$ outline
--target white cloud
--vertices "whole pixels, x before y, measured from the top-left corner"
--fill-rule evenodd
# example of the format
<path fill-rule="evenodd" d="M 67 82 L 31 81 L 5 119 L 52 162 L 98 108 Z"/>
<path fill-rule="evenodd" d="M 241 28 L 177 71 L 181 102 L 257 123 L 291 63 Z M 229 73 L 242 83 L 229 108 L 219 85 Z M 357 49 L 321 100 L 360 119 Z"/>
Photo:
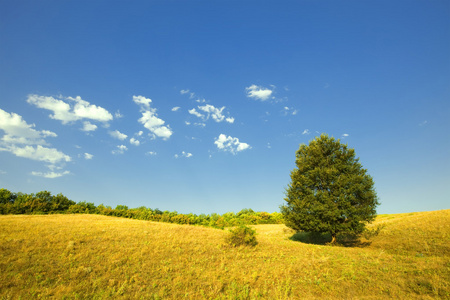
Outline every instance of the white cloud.
<path fill-rule="evenodd" d="M 163 140 L 167 140 L 173 133 L 170 127 L 165 125 L 165 121 L 159 118 L 156 112 L 156 109 L 150 107 L 151 99 L 140 96 L 133 96 L 133 100 L 136 104 L 140 105 L 141 109 L 142 117 L 138 121 L 146 128 L 150 131 L 153 138 L 159 137 L 163 139 Z"/>
<path fill-rule="evenodd" d="M 44 139 L 46 137 L 57 137 L 56 133 L 46 130 L 40 131 L 33 129 L 36 126 L 33 124 L 28 124 L 23 120 L 21 116 L 15 113 L 9 113 L 1 109 L 0 110 L 0 130 L 4 130 L 5 134 L 2 138 L 2 141 L 7 144 L 39 144 L 43 145 L 47 144 Z"/>
<path fill-rule="evenodd" d="M 27 99 L 27 102 L 41 108 L 54 112 L 48 116 L 53 119 L 62 121 L 63 124 L 84 119 L 89 119 L 94 121 L 105 122 L 111 121 L 113 118 L 112 114 L 102 107 L 91 104 L 87 101 L 83 100 L 80 96 L 74 97 L 58 97 L 63 99 L 57 99 L 53 97 L 41 96 L 34 94 L 30 94 Z"/>
<path fill-rule="evenodd" d="M 73 112 L 78 118 L 83 119 L 85 118 L 102 122 L 106 122 L 112 120 L 113 116 L 105 109 L 101 107 L 91 104 L 84 100 L 82 100 L 80 96 L 75 97 L 77 98 L 68 97 L 68 99 L 76 102 L 73 108 Z"/>
<path fill-rule="evenodd" d="M 57 137 L 57 134 L 53 132 L 47 130 L 43 130 L 41 131 L 40 131 L 44 137 Z"/>
<path fill-rule="evenodd" d="M 8 113 L 1 109 L 0 110 L 0 130 L 2 130 L 6 133 L 0 138 L 0 151 L 4 151 L 9 152 L 17 156 L 30 159 L 49 163 L 53 166 L 57 164 L 71 161 L 71 157 L 54 148 L 44 147 L 48 144 L 44 138 L 49 137 L 57 137 L 56 133 L 46 130 L 39 131 L 34 129 L 35 125 L 33 124 L 28 124 L 20 115 L 13 113 Z"/>
<path fill-rule="evenodd" d="M 155 136 L 163 138 L 165 140 L 169 138 L 173 134 L 172 130 L 168 126 L 164 126 L 165 122 L 165 121 L 157 117 L 157 116 L 154 112 L 150 111 L 146 111 L 142 113 L 142 116 L 138 121 L 146 128 Z"/>
<path fill-rule="evenodd" d="M 246 87 L 247 95 L 247 97 L 252 98 L 263 101 L 265 101 L 269 99 L 273 92 L 273 90 L 259 86 L 253 84 L 252 86 Z"/>
<path fill-rule="evenodd" d="M 114 116 L 115 116 L 116 119 L 122 118 L 123 116 L 118 109 L 117 111 Z"/>
<path fill-rule="evenodd" d="M 189 92 L 191 91 L 188 89 L 184 90 L 180 90 L 180 94 L 184 95 L 185 94 L 189 94 L 189 99 L 193 99 L 197 97 L 198 98 L 197 100 L 195 100 L 196 102 L 201 103 L 205 103 L 206 101 L 205 99 L 201 99 L 196 96 L 197 95 L 193 92 Z"/>
<path fill-rule="evenodd" d="M 174 111 L 174 112 L 179 110 L 181 108 L 179 107 L 174 107 L 173 106 L 172 111 Z"/>
<path fill-rule="evenodd" d="M 203 114 L 199 112 L 194 108 L 188 111 L 189 113 L 198 117 L 205 121 L 211 118 L 215 121 L 217 122 L 221 122 L 225 120 L 225 121 L 229 123 L 233 123 L 234 122 L 234 118 L 230 117 L 225 118 L 223 112 L 225 108 L 225 106 L 221 107 L 222 108 L 217 108 L 212 105 L 208 104 L 205 105 L 196 107 L 201 111 L 205 113 Z"/>
<path fill-rule="evenodd" d="M 150 151 L 145 154 L 153 156 L 157 155 L 157 153 L 153 151 Z"/>
<path fill-rule="evenodd" d="M 51 179 L 61 177 L 65 175 L 70 174 L 70 171 L 65 171 L 60 173 L 52 172 L 43 173 L 41 172 L 36 172 L 35 171 L 31 172 L 32 175 L 46 178 L 50 178 Z"/>
<path fill-rule="evenodd" d="M 84 153 L 84 158 L 87 160 L 91 160 L 93 157 L 93 155 L 88 153 Z"/>
<path fill-rule="evenodd" d="M 125 140 L 128 136 L 125 134 L 124 134 L 117 130 L 113 131 L 110 131 L 108 132 L 111 137 L 121 140 Z"/>
<path fill-rule="evenodd" d="M 220 150 L 231 152 L 232 154 L 236 154 L 238 152 L 251 148 L 249 144 L 240 142 L 238 138 L 229 136 L 227 136 L 224 134 L 220 134 L 218 138 L 216 138 L 214 143 L 215 143 Z"/>
<path fill-rule="evenodd" d="M 235 119 L 233 117 L 230 117 L 225 119 L 226 121 L 226 122 L 230 123 L 234 123 Z"/>
<path fill-rule="evenodd" d="M 204 118 L 205 116 L 202 114 L 198 112 L 197 112 L 195 108 L 194 108 L 190 110 L 188 110 L 189 114 L 195 115 L 196 116 L 200 118 Z"/>
<path fill-rule="evenodd" d="M 129 149 L 124 145 L 118 145 L 116 150 L 112 150 L 112 154 L 125 154 L 123 153 Z"/>
<path fill-rule="evenodd" d="M 342 138 L 345 138 L 349 136 L 349 134 L 344 133 L 342 136 Z"/>
<path fill-rule="evenodd" d="M 194 92 L 190 92 L 190 90 L 189 89 L 183 90 L 184 89 L 180 90 L 180 94 L 184 95 L 185 94 L 189 94 L 189 98 L 192 99 L 195 97 L 195 93 Z"/>
<path fill-rule="evenodd" d="M 426 120 L 424 121 L 420 123 L 419 122 L 419 126 L 422 126 L 420 127 L 427 125 L 428 124 L 428 120 L 427 122 Z"/>
<path fill-rule="evenodd" d="M 130 143 L 136 146 L 139 146 L 140 145 L 140 141 L 135 139 L 136 138 L 131 138 L 130 141 Z"/>
<path fill-rule="evenodd" d="M 28 145 L 23 147 L 18 147 L 14 145 L 10 145 L 6 148 L 0 148 L 0 151 L 6 151 L 10 152 L 19 157 L 27 158 L 38 161 L 42 161 L 47 162 L 53 164 L 64 162 L 71 162 L 71 157 L 61 152 L 54 148 L 49 148 L 38 145 L 36 147 Z"/>
<path fill-rule="evenodd" d="M 283 111 L 284 113 L 284 115 L 297 115 L 298 111 L 296 109 L 288 107 L 284 107 Z"/>
<path fill-rule="evenodd" d="M 221 107 L 222 108 L 217 108 L 212 105 L 207 104 L 203 106 L 198 106 L 199 109 L 203 111 L 207 114 L 207 119 L 211 116 L 215 122 L 221 122 L 223 121 L 225 117 L 222 113 L 225 108 L 225 106 Z"/>
<path fill-rule="evenodd" d="M 302 133 L 302 135 L 309 135 L 310 134 L 310 130 L 309 129 L 305 129 Z"/>
<path fill-rule="evenodd" d="M 150 109 L 150 104 L 152 101 L 151 99 L 143 97 L 145 96 L 133 96 L 133 101 L 137 104 L 145 108 L 146 109 Z"/>
<path fill-rule="evenodd" d="M 193 154 L 191 153 L 187 153 L 189 152 L 182 151 L 181 155 L 175 154 L 175 158 L 183 157 L 188 158 L 193 156 Z"/>
<path fill-rule="evenodd" d="M 97 129 L 97 125 L 93 124 L 92 124 L 88 121 L 86 121 L 82 124 L 84 124 L 82 131 L 87 131 L 85 132 L 94 131 Z"/>

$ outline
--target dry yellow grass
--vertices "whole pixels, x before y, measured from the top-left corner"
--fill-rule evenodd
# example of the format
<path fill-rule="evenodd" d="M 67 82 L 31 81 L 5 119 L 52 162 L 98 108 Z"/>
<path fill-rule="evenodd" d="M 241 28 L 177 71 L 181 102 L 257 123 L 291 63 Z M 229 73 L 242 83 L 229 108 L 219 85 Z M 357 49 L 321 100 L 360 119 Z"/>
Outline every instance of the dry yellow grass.
<path fill-rule="evenodd" d="M 255 248 L 239 248 L 227 247 L 223 241 L 228 232 L 210 228 L 150 222 L 94 215 L 0 216 L 0 299 L 54 298 L 59 299 L 103 299 L 112 298 L 135 299 L 297 299 L 322 298 L 345 299 L 366 299 L 395 298 L 412 299 L 450 298 L 450 210 L 433 212 L 380 216 L 374 225 L 385 224 L 384 228 L 378 236 L 373 239 L 370 246 L 349 248 L 312 245 L 288 240 L 293 233 L 283 225 L 256 225 L 258 244 Z"/>

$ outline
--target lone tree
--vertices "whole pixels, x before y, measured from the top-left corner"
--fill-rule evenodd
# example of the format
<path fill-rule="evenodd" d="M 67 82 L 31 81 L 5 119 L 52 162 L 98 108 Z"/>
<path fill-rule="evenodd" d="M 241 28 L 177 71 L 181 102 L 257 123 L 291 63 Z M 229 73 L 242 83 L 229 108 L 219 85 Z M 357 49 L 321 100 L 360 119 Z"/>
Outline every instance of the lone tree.
<path fill-rule="evenodd" d="M 366 223 L 372 222 L 376 216 L 376 207 L 379 203 L 374 187 L 373 179 L 362 166 L 359 162 L 359 158 L 355 158 L 355 151 L 326 134 L 323 134 L 311 141 L 309 145 L 301 144 L 296 154 L 296 167 L 291 173 L 291 181 L 286 190 L 286 204 L 281 206 L 281 211 L 284 217 L 286 226 L 298 231 L 325 233 L 330 233 L 332 238 L 331 243 L 335 243 L 337 234 L 342 233 L 348 233 L 359 234 L 363 232 Z"/>

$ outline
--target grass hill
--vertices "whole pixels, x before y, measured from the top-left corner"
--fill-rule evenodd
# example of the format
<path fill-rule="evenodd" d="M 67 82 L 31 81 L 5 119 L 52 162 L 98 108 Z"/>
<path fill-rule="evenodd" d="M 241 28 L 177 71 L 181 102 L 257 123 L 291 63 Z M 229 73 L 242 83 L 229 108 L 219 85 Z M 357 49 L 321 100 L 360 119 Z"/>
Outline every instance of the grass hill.
<path fill-rule="evenodd" d="M 109 298 L 140 299 L 306 299 L 312 298 L 355 299 L 373 299 L 392 298 L 415 299 L 450 298 L 450 210 L 390 215 L 380 215 L 372 226 L 384 226 L 379 235 L 354 247 L 338 247 L 303 243 L 292 240 L 294 233 L 283 225 L 256 225 L 258 243 L 256 247 L 229 248 L 224 242 L 227 230 L 135 220 L 97 215 L 12 215 L 0 216 L 0 299 L 54 298 L 59 299 L 105 299 Z"/>

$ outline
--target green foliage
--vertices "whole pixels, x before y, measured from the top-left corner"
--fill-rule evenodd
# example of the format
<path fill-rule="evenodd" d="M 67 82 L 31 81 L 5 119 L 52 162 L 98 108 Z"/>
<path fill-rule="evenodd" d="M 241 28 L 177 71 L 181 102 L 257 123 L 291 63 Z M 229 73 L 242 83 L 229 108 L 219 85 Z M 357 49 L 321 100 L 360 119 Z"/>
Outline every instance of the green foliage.
<path fill-rule="evenodd" d="M 0 204 L 8 204 L 12 202 L 14 202 L 14 200 L 17 196 L 9 191 L 9 190 L 2 188 L 0 190 Z"/>
<path fill-rule="evenodd" d="M 83 201 L 84 202 L 79 202 L 76 204 L 70 206 L 67 211 L 69 213 L 97 213 L 97 208 L 96 208 L 94 203 L 87 202 Z"/>
<path fill-rule="evenodd" d="M 86 202 L 85 201 L 76 203 L 61 194 L 54 196 L 49 191 L 42 191 L 35 194 L 13 193 L 6 189 L 0 189 L 0 214 L 40 214 L 59 213 L 82 214 L 96 214 L 137 219 L 142 220 L 183 224 L 207 226 L 218 228 L 231 227 L 243 224 L 279 224 L 283 223 L 282 215 L 276 212 L 272 213 L 260 212 L 256 212 L 250 209 L 244 209 L 237 213 L 229 212 L 222 215 L 213 213 L 209 215 L 203 214 L 199 215 L 193 214 L 179 214 L 178 212 L 162 211 L 157 208 L 153 209 L 142 206 L 138 208 L 130 208 L 125 205 L 117 205 L 115 209 L 101 204 L 96 207 L 94 203 Z"/>
<path fill-rule="evenodd" d="M 0 214 L 36 214 L 59 213 L 63 213 L 68 211 L 69 207 L 76 203 L 61 194 L 55 196 L 47 191 L 42 191 L 35 194 L 29 194 L 19 193 L 15 194 L 5 189 L 0 189 Z"/>
<path fill-rule="evenodd" d="M 280 207 L 287 226 L 297 231 L 328 233 L 332 236 L 332 242 L 336 242 L 336 236 L 340 233 L 346 233 L 359 234 L 363 232 L 366 224 L 372 222 L 376 216 L 376 207 L 379 203 L 375 192 L 373 179 L 361 165 L 355 155 L 354 150 L 334 139 L 324 134 L 311 141 L 309 145 L 301 144 L 296 154 L 296 167 L 291 173 L 291 182 L 286 190 L 285 204 Z"/>
<path fill-rule="evenodd" d="M 331 238 L 330 234 L 329 233 L 309 232 L 305 232 L 301 231 L 296 233 L 288 239 L 295 241 L 298 241 L 303 243 L 320 245 L 324 245 L 330 242 Z"/>
<path fill-rule="evenodd" d="M 124 205 L 117 205 L 115 209 L 116 210 L 128 210 L 128 206 Z"/>
<path fill-rule="evenodd" d="M 226 243 L 230 245 L 235 247 L 240 246 L 256 246 L 257 244 L 256 235 L 256 231 L 251 228 L 244 225 L 235 228 L 229 231 L 229 234 L 226 238 Z"/>

